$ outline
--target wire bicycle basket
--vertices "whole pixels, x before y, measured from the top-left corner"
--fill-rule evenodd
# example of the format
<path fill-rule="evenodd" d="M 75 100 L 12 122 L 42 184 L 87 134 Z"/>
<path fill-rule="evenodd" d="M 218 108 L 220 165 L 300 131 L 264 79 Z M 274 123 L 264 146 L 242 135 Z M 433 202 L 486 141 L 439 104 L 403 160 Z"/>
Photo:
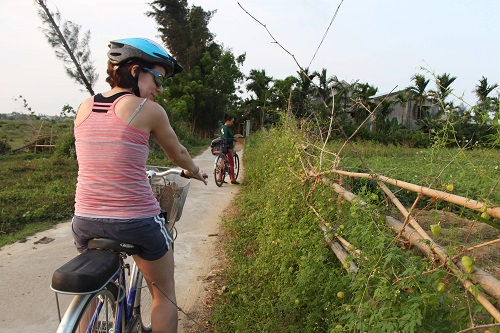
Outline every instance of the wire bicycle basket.
<path fill-rule="evenodd" d="M 153 179 L 150 184 L 155 197 L 159 203 L 162 210 L 167 212 L 169 223 L 174 223 L 180 220 L 190 184 L 190 180 L 174 174 L 170 174 L 162 177 Z"/>

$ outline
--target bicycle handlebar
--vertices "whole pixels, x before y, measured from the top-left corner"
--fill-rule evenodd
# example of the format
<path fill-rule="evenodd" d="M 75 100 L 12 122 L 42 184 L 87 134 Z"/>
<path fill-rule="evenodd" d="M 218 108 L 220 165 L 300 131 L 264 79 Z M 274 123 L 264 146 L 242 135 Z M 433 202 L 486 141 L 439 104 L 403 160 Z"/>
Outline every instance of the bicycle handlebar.
<path fill-rule="evenodd" d="M 186 175 L 183 169 L 179 168 L 171 168 L 162 172 L 154 170 L 151 169 L 146 171 L 146 172 L 148 179 L 158 178 L 171 174 L 178 175 L 184 178 L 189 179 L 194 178 L 187 175 Z M 209 178 L 208 177 L 207 175 L 203 175 L 204 180 L 205 179 Z"/>
<path fill-rule="evenodd" d="M 185 175 L 183 171 L 185 171 L 183 169 L 179 168 L 172 168 L 164 171 L 148 170 L 146 172 L 148 179 L 150 179 L 162 177 L 170 174 L 174 174 L 179 175 L 185 178 L 190 178 Z"/>

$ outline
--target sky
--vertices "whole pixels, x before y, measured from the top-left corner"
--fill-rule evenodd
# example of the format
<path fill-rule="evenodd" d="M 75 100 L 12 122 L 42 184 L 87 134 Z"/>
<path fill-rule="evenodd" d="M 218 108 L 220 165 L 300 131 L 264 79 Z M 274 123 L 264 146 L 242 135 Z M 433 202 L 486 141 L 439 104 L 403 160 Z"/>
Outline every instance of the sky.
<path fill-rule="evenodd" d="M 497 37 L 500 32 L 500 1 L 490 0 L 277 0 L 188 0 L 189 5 L 201 6 L 205 11 L 217 10 L 209 24 L 210 31 L 216 35 L 216 40 L 237 55 L 246 53 L 246 60 L 241 69 L 245 75 L 252 69 L 265 70 L 267 75 L 280 80 L 299 71 L 296 61 L 304 68 L 309 66 L 311 71 L 327 69 L 327 74 L 349 82 L 368 83 L 378 88 L 378 94 L 403 89 L 412 84 L 411 77 L 416 74 L 425 74 L 431 81 L 427 89 L 434 89 L 433 76 L 447 73 L 458 78 L 451 86 L 455 95 L 463 98 L 466 103 L 474 106 L 476 98 L 472 91 L 484 75 L 490 84 L 500 83 L 500 44 Z M 33 0 L 0 0 L 0 30 L 2 70 L 0 77 L 0 113 L 27 112 L 19 96 L 24 98 L 35 114 L 58 115 L 65 103 L 75 108 L 90 94 L 67 76 L 62 62 L 56 57 L 41 30 L 42 24 L 37 12 L 38 7 Z M 82 32 L 91 31 L 90 50 L 99 78 L 94 88 L 95 92 L 107 91 L 109 87 L 105 81 L 108 44 L 110 40 L 131 37 L 144 37 L 160 41 L 155 20 L 145 15 L 151 8 L 146 0 L 46 0 L 48 7 L 53 11 L 59 9 L 63 19 L 79 24 Z M 269 32 L 246 13 L 241 7 L 266 26 Z M 328 30 L 330 24 L 339 5 L 339 12 Z M 274 42 L 269 31 L 287 52 Z M 327 34 L 319 49 L 320 41 Z"/>

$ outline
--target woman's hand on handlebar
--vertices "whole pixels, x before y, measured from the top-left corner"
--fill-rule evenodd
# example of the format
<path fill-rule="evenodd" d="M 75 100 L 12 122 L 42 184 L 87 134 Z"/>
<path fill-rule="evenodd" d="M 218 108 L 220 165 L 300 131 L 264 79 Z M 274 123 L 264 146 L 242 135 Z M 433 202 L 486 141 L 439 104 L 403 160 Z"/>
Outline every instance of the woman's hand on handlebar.
<path fill-rule="evenodd" d="M 186 170 L 183 171 L 183 172 L 186 177 L 191 178 L 197 179 L 201 181 L 206 185 L 207 185 L 208 181 L 207 183 L 208 175 L 203 171 L 199 170 L 198 173 L 194 173 L 190 171 Z"/>

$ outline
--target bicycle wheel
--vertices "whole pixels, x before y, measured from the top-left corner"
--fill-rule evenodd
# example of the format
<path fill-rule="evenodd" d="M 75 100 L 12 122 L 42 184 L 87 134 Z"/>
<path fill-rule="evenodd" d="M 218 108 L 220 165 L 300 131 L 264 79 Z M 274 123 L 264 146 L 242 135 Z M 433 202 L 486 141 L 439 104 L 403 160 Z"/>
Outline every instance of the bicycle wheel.
<path fill-rule="evenodd" d="M 152 297 L 150 290 L 142 274 L 139 271 L 136 284 L 136 293 L 134 305 L 134 315 L 138 316 L 138 323 L 140 323 L 140 329 L 138 333 L 148 333 L 152 332 L 151 327 L 151 319 Z"/>
<path fill-rule="evenodd" d="M 73 333 L 88 332 L 88 331 L 97 333 L 108 332 L 115 332 L 116 322 L 115 323 L 116 307 L 116 298 L 118 288 L 113 284 L 114 288 L 106 288 L 93 294 L 79 295 L 75 296 L 60 323 L 57 333 Z M 120 331 L 122 333 L 124 326 L 124 316 L 122 316 L 122 323 Z"/>
<path fill-rule="evenodd" d="M 226 174 L 226 168 L 225 166 L 226 162 L 224 156 L 225 155 L 218 155 L 215 160 L 214 173 L 215 182 L 218 187 L 220 187 L 223 185 Z"/>
<path fill-rule="evenodd" d="M 239 157 L 235 151 L 233 155 L 234 161 L 234 179 L 237 180 L 239 174 L 240 168 L 240 162 Z"/>

